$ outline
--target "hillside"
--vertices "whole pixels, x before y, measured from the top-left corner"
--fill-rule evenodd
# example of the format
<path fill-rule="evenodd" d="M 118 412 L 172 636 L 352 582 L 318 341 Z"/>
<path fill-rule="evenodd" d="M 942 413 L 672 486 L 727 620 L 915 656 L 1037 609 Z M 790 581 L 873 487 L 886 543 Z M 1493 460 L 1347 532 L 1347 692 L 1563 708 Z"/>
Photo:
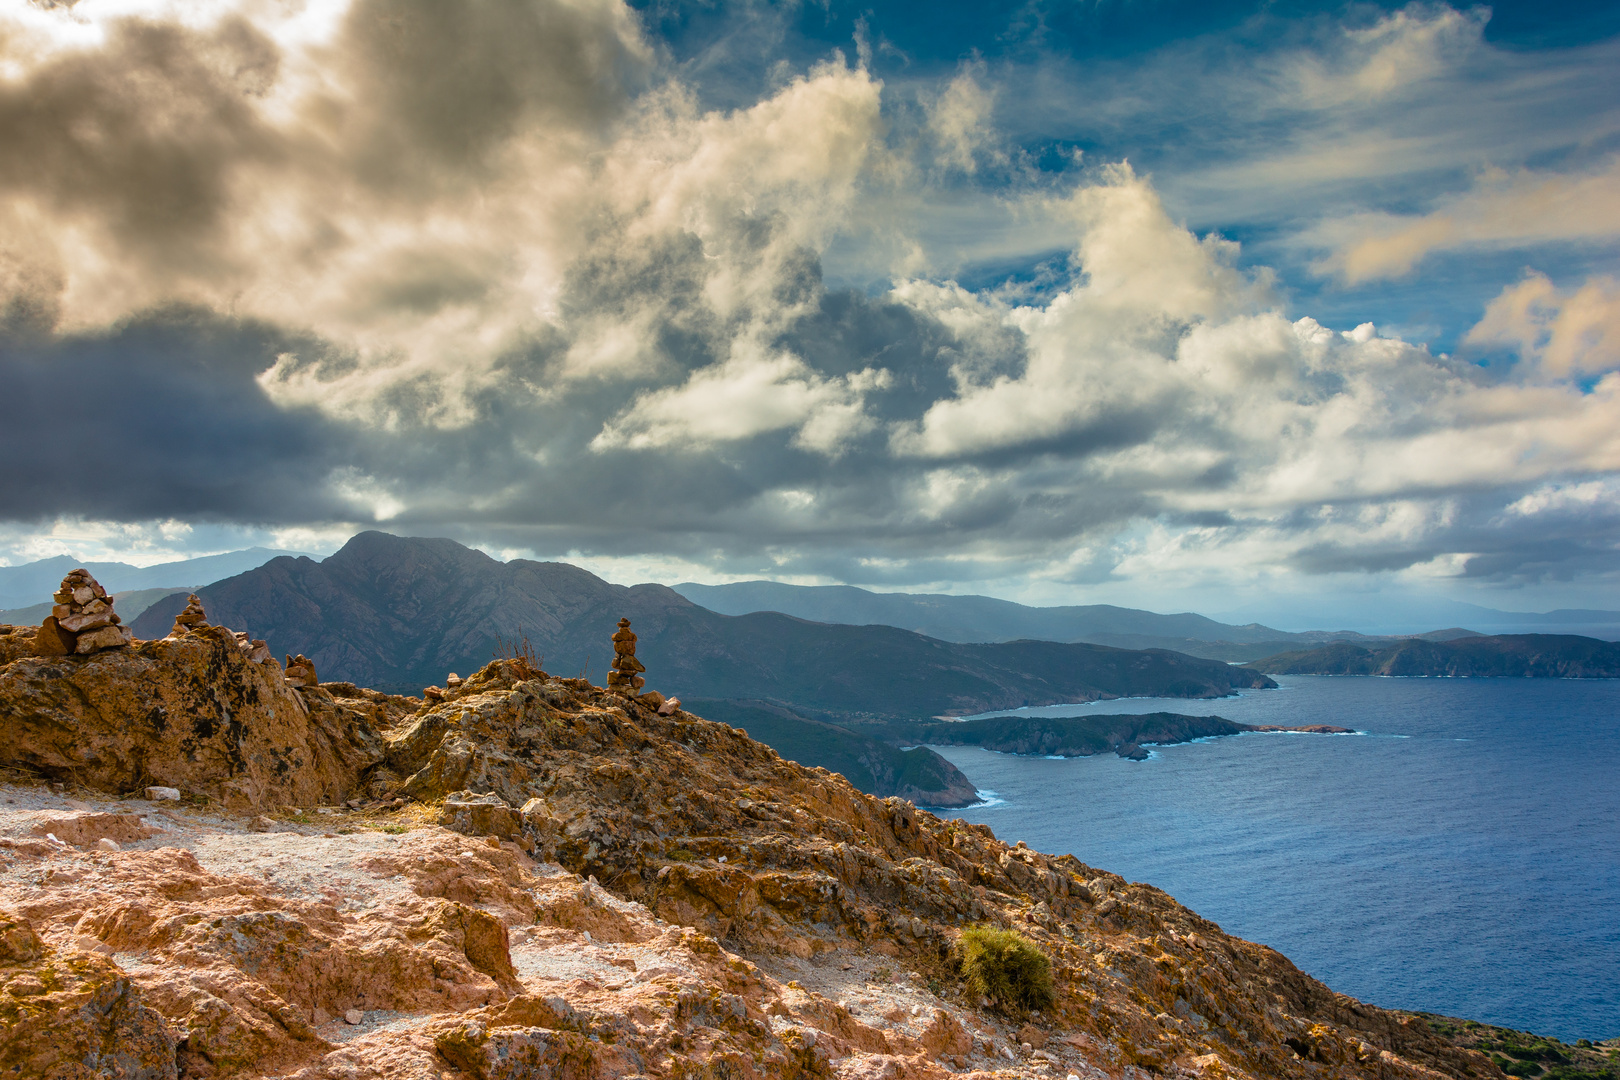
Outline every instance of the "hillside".
<path fill-rule="evenodd" d="M 0 1072 L 19 1076 L 340 1080 L 519 1080 L 526 1077 L 803 1080 L 1089 1077 L 1187 1076 L 1223 1080 L 1504 1080 L 1485 1054 L 1460 1049 L 1422 1022 L 1335 994 L 1272 950 L 1231 936 L 1162 893 L 1082 862 L 1000 842 L 988 830 L 861 794 L 839 776 L 791 763 L 732 727 L 540 671 L 519 659 L 490 663 L 437 701 L 399 698 L 341 683 L 293 687 L 274 662 L 255 662 L 226 630 L 213 628 L 61 659 L 18 654 L 0 666 L 0 763 L 23 781 L 0 785 Z M 969 923 L 1015 930 L 1050 961 L 1052 998 L 1030 1004 L 967 982 L 961 938 Z M 155 803 L 138 797 L 152 783 L 176 787 L 181 800 Z"/>
<path fill-rule="evenodd" d="M 1204 698 L 1271 684 L 1261 674 L 1179 654 L 1035 641 L 980 645 L 945 642 L 888 626 L 833 626 L 766 612 L 734 617 L 714 613 L 659 585 L 616 586 L 568 564 L 496 560 L 448 540 L 400 538 L 374 532 L 360 534 L 323 562 L 283 557 L 199 591 L 211 620 L 265 638 L 276 655 L 300 652 L 312 658 L 321 676 L 410 693 L 443 680 L 448 672 L 476 670 L 506 643 L 525 638 L 550 668 L 582 676 L 606 671 L 608 632 L 620 616 L 631 618 L 651 685 L 667 694 L 713 699 L 768 699 L 820 719 L 913 718 L 1136 695 Z M 161 637 L 185 600 L 177 595 L 154 605 L 131 625 L 138 637 Z"/>
<path fill-rule="evenodd" d="M 861 732 L 804 717 L 781 706 L 766 702 L 686 699 L 688 710 L 743 730 L 787 759 L 828 769 L 845 777 L 859 790 L 882 797 L 895 796 L 928 807 L 961 807 L 981 801 L 972 784 L 955 766 L 925 746 L 902 750 Z"/>
<path fill-rule="evenodd" d="M 1494 676 L 1562 678 L 1620 678 L 1620 644 L 1570 635 L 1528 634 L 1466 637 L 1445 641 L 1410 640 L 1379 648 L 1367 648 L 1344 642 L 1314 649 L 1280 654 L 1246 665 L 1250 669 L 1275 674 L 1419 676 Z"/>

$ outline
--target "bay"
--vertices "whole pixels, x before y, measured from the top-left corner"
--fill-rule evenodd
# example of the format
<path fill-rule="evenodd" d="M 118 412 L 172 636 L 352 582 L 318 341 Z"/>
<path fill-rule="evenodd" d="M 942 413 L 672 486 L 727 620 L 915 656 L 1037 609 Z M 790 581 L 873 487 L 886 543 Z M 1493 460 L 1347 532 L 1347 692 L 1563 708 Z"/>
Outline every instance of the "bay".
<path fill-rule="evenodd" d="M 1149 761 L 1131 762 L 1112 755 L 1070 759 L 1018 757 L 971 748 L 937 746 L 987 797 L 987 804 L 942 814 L 989 824 L 999 838 L 1055 853 L 1071 852 L 1088 864 L 1157 886 L 1231 933 L 1272 946 L 1332 988 L 1379 1006 L 1433 1011 L 1573 1039 L 1620 1036 L 1620 680 L 1422 679 L 1292 676 L 1279 678 L 1280 688 L 1221 700 L 1133 699 L 1020 711 L 1005 715 L 1076 715 L 1166 710 L 1264 724 L 1330 723 L 1356 728 L 1358 735 L 1251 734 L 1155 748 Z"/>

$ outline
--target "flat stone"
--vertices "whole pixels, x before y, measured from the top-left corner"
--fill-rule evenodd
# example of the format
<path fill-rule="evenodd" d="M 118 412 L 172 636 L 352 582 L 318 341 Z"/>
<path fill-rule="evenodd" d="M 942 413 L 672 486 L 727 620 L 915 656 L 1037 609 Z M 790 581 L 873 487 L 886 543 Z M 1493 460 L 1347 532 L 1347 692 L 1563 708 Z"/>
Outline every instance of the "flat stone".
<path fill-rule="evenodd" d="M 112 852 L 121 850 L 121 846 L 117 841 L 107 837 L 102 837 L 96 841 L 96 846 L 99 850 Z"/>
<path fill-rule="evenodd" d="M 36 634 L 34 647 L 37 652 L 45 656 L 65 656 L 74 654 L 76 646 L 76 635 L 62 628 L 57 618 L 52 616 L 46 618 Z"/>
<path fill-rule="evenodd" d="M 110 611 L 104 610 L 94 613 L 88 612 L 70 616 L 58 620 L 59 625 L 64 629 L 75 633 L 81 633 L 112 625 L 112 619 Z"/>
<path fill-rule="evenodd" d="M 362 1023 L 364 1019 L 364 1015 L 362 1011 L 358 1009 L 349 1009 L 344 1014 L 344 1018 L 345 1022 L 351 1025 L 358 1025 Z"/>
<path fill-rule="evenodd" d="M 178 789 L 171 787 L 153 786 L 145 788 L 145 798 L 150 801 L 178 801 L 181 797 Z"/>
<path fill-rule="evenodd" d="M 108 625 L 79 634 L 75 644 L 75 653 L 82 655 L 105 649 L 127 645 L 130 639 L 125 627 Z"/>

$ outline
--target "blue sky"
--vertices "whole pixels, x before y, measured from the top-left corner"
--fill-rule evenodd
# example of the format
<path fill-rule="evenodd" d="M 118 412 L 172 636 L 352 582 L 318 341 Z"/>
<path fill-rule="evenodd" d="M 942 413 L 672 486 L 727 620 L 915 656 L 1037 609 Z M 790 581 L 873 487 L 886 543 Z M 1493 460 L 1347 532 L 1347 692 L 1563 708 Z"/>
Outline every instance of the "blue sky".
<path fill-rule="evenodd" d="M 620 581 L 767 578 L 996 594 L 1038 604 L 1097 601 L 1270 617 L 1304 608 L 1334 620 L 1427 596 L 1522 610 L 1620 606 L 1620 15 L 1611 4 L 803 4 L 377 0 L 279 5 L 85 0 L 0 6 L 0 414 L 14 466 L 0 483 L 0 557 L 13 563 L 62 552 L 151 562 L 260 543 L 327 552 L 359 528 L 456 537 L 497 554 L 568 558 Z"/>

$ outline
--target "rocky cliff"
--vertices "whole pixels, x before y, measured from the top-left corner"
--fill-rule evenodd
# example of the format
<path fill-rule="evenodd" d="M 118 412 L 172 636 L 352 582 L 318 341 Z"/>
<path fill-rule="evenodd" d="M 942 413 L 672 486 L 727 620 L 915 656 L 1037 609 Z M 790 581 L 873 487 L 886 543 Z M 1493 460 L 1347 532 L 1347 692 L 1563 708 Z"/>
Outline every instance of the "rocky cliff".
<path fill-rule="evenodd" d="M 1160 892 L 1082 863 L 999 842 L 985 827 L 941 820 L 901 800 L 866 797 L 838 775 L 793 764 L 738 729 L 508 660 L 492 663 L 432 701 L 393 698 L 340 683 L 292 689 L 219 632 L 77 657 L 34 658 L 0 631 L 0 761 L 17 780 L 0 788 L 0 1075 L 75 1077 L 519 1078 L 524 1077 L 930 1078 L 973 1076 L 1408 1078 L 1503 1076 L 1484 1055 L 1459 1049 L 1420 1021 L 1360 1004 L 1315 982 L 1274 951 L 1230 936 Z M 1019 929 L 1053 960 L 1057 999 L 1034 1015 L 969 994 L 954 963 L 956 937 L 975 922 Z M 157 780 L 181 790 L 182 804 L 127 798 Z"/>

